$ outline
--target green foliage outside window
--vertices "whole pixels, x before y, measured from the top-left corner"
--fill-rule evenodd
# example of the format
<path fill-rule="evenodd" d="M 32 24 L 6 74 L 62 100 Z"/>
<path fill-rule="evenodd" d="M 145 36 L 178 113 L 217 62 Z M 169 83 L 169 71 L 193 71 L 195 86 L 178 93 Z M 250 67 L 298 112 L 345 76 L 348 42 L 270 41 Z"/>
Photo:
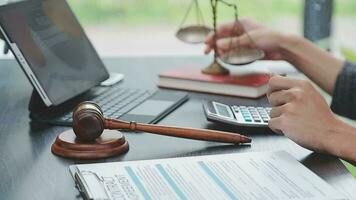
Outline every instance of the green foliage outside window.
<path fill-rule="evenodd" d="M 191 0 L 99 0 L 68 0 L 72 8 L 83 24 L 93 24 L 114 23 L 135 25 L 148 24 L 179 24 Z M 301 17 L 303 10 L 303 0 L 226 0 L 230 2 L 237 2 L 239 10 L 240 16 L 248 16 L 256 18 L 261 21 L 272 21 L 284 17 Z M 336 15 L 350 17 L 356 17 L 356 0 L 335 0 L 335 5 Z M 207 23 L 211 23 L 211 17 L 210 0 L 198 0 Z M 219 8 L 219 19 L 224 21 L 233 19 L 233 15 L 232 10 L 221 5 Z M 193 23 L 193 17 L 189 20 Z"/>

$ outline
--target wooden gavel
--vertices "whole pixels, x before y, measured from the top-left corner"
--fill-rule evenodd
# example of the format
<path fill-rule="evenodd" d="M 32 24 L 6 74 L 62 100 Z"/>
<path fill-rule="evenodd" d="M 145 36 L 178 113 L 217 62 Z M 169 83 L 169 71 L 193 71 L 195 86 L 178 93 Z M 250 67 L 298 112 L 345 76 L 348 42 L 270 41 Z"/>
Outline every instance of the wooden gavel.
<path fill-rule="evenodd" d="M 118 129 L 125 130 L 140 131 L 169 136 L 192 139 L 198 140 L 211 141 L 217 142 L 238 144 L 243 143 L 251 143 L 251 138 L 239 134 L 220 131 L 209 130 L 203 129 L 185 128 L 166 126 L 148 124 L 144 124 L 133 122 L 128 122 L 120 120 L 112 119 L 108 119 L 104 118 L 103 113 L 100 107 L 96 104 L 92 102 L 83 102 L 78 105 L 75 109 L 73 113 L 73 130 L 79 140 L 87 142 L 93 141 L 97 138 L 103 133 L 104 129 L 109 129 L 114 130 Z"/>

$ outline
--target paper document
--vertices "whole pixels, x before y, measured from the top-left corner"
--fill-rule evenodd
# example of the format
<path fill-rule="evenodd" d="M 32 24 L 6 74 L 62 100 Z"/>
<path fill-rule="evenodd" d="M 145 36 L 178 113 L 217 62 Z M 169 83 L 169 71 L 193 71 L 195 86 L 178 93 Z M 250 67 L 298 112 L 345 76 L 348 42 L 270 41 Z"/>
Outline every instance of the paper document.
<path fill-rule="evenodd" d="M 218 200 L 222 199 L 243 200 L 257 199 L 262 200 L 286 200 L 290 199 L 297 200 L 303 199 L 314 200 L 326 199 L 331 200 L 346 199 L 328 184 L 286 152 L 279 151 L 277 152 L 270 152 L 216 155 L 141 161 L 121 162 L 97 164 L 77 165 L 71 166 L 71 172 L 82 191 L 86 192 L 87 198 L 100 199 L 146 199 L 150 200 L 169 199 Z"/>

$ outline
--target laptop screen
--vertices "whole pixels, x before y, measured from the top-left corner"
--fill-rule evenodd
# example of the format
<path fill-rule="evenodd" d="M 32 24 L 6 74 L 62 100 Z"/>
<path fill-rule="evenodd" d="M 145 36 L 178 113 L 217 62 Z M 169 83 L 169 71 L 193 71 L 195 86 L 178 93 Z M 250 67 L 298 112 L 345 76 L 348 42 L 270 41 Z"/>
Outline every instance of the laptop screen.
<path fill-rule="evenodd" d="M 0 8 L 0 24 L 10 43 L 16 44 L 23 56 L 36 79 L 53 105 L 57 105 L 86 91 L 108 78 L 108 73 L 102 62 L 88 39 L 79 23 L 65 0 L 31 0 L 5 5 Z"/>

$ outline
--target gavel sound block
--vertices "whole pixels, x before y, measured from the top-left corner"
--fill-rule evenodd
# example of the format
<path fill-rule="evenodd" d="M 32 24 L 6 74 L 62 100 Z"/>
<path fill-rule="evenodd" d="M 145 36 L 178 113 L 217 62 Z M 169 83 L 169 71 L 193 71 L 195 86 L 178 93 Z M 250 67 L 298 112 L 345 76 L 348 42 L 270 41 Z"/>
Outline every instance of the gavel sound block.
<path fill-rule="evenodd" d="M 236 144 L 245 143 L 250 143 L 251 139 L 245 136 L 239 134 L 220 131 L 201 129 L 186 128 L 137 123 L 135 122 L 129 122 L 113 119 L 105 119 L 102 111 L 97 104 L 90 102 L 83 102 L 76 107 L 73 113 L 73 130 L 64 132 L 59 135 L 52 146 L 52 153 L 65 157 L 81 159 L 92 159 L 103 158 L 121 154 L 128 151 L 128 144 L 123 135 L 119 132 L 112 130 L 123 130 L 140 131 L 162 135 L 199 140 Z"/>
<path fill-rule="evenodd" d="M 64 157 L 68 158 L 81 159 L 96 159 L 105 158 L 113 156 L 122 154 L 128 151 L 129 147 L 128 143 L 122 133 L 114 130 L 105 130 L 100 137 L 97 138 L 93 141 L 83 141 L 78 138 L 72 130 L 68 130 L 58 135 L 55 141 L 52 145 L 51 150 L 54 154 Z"/>

